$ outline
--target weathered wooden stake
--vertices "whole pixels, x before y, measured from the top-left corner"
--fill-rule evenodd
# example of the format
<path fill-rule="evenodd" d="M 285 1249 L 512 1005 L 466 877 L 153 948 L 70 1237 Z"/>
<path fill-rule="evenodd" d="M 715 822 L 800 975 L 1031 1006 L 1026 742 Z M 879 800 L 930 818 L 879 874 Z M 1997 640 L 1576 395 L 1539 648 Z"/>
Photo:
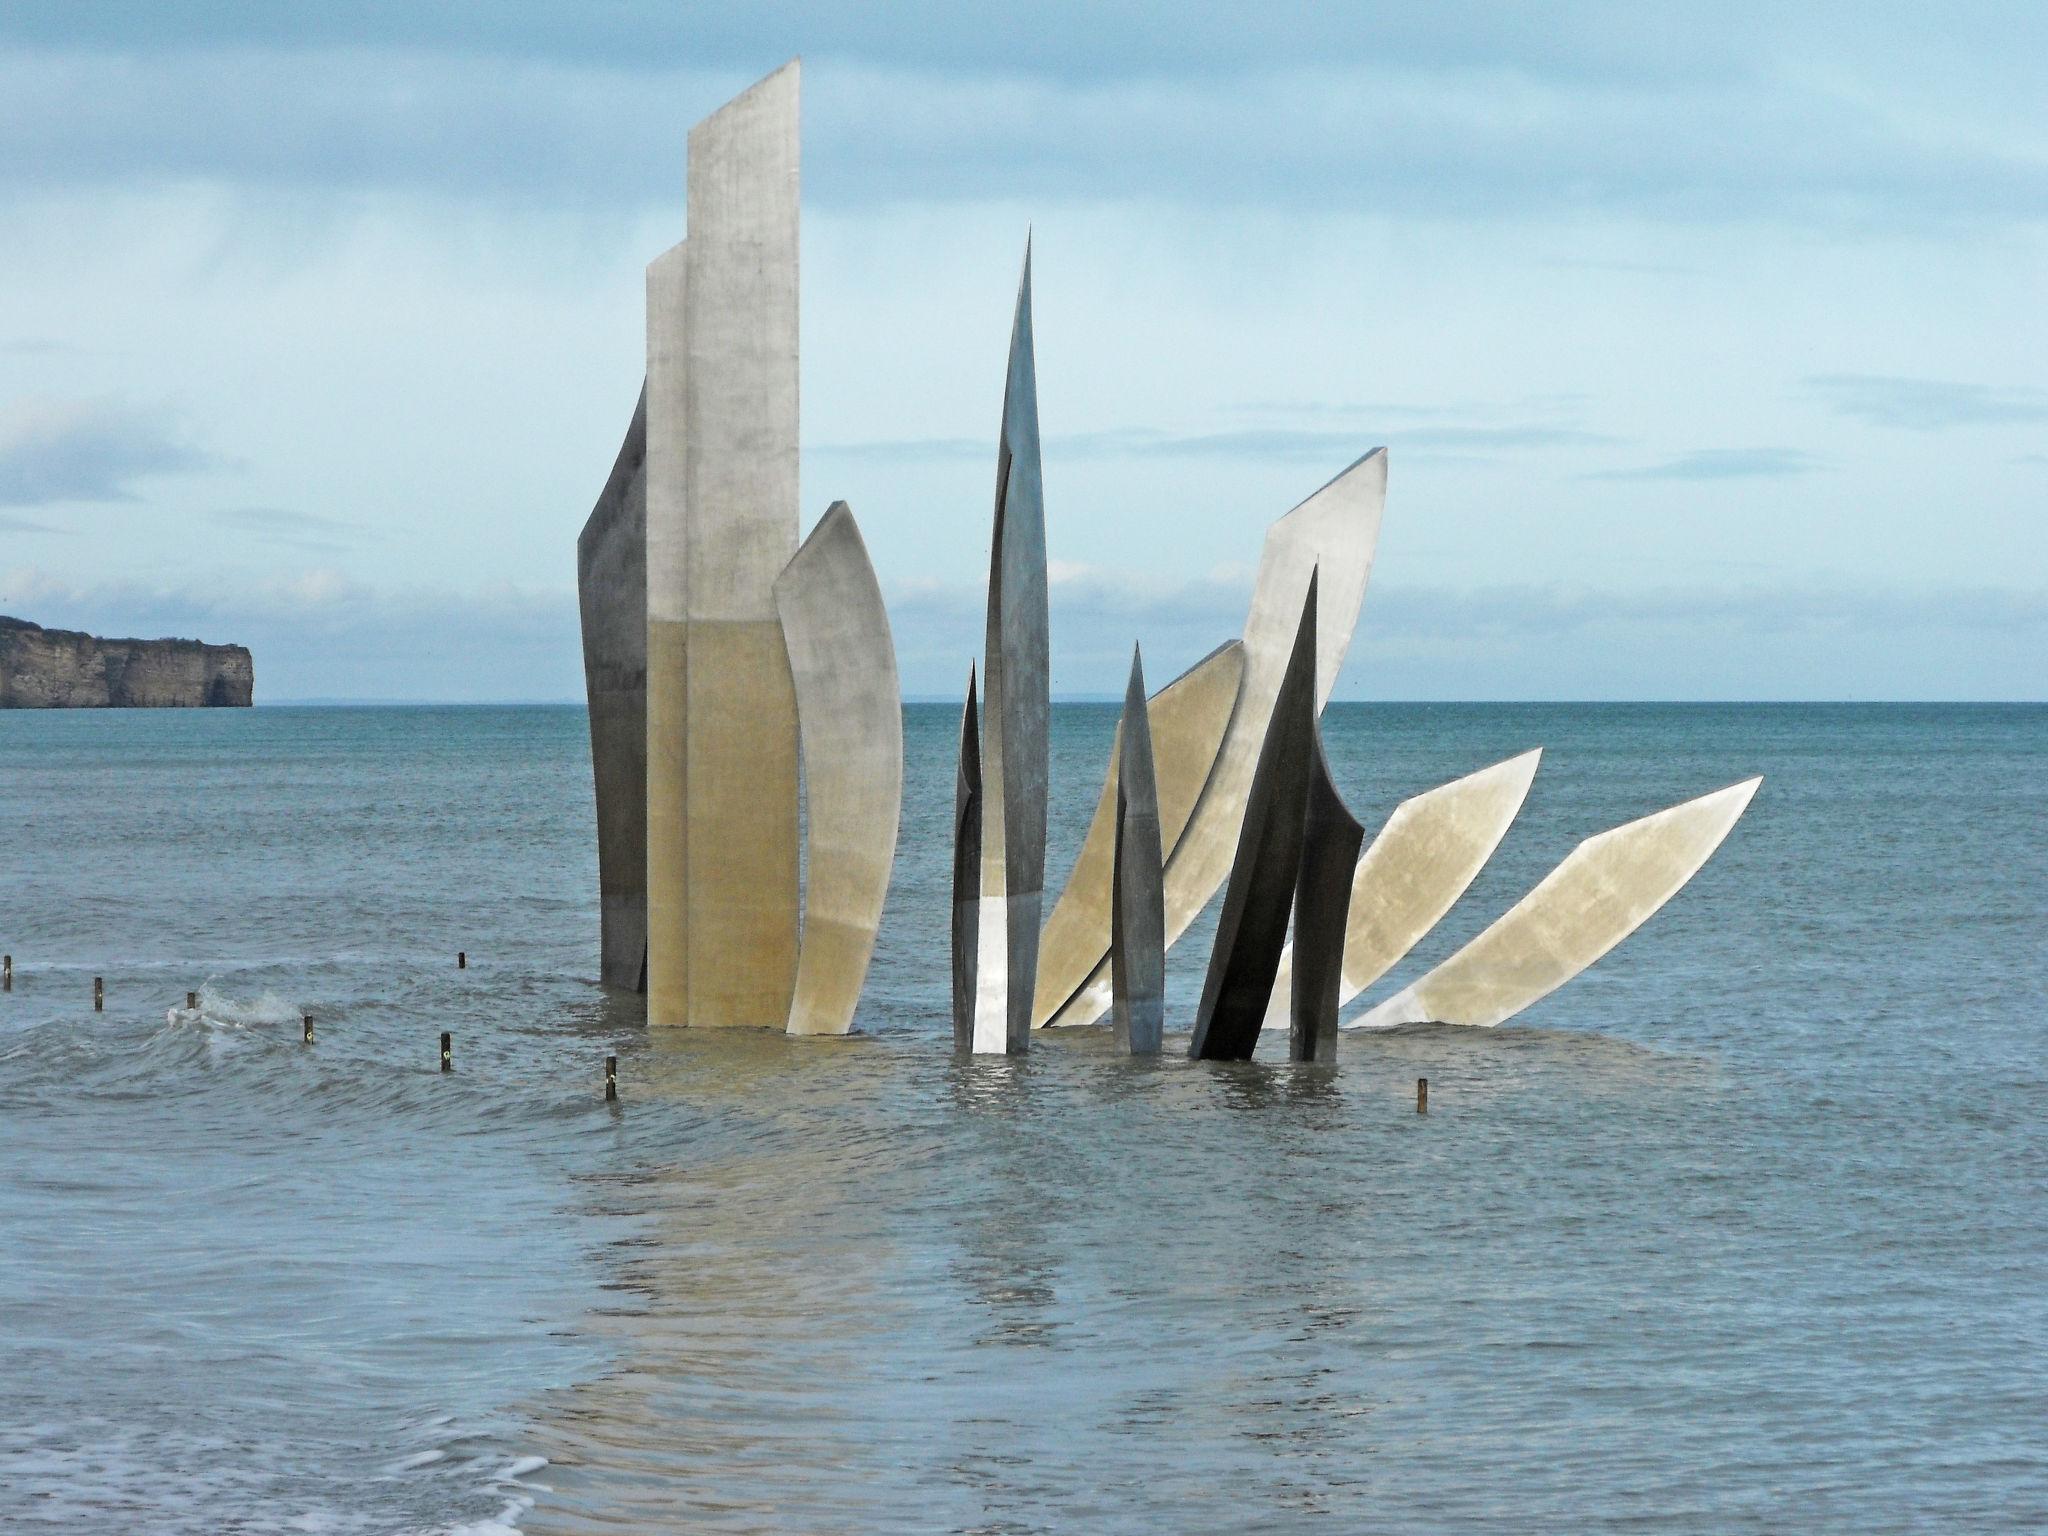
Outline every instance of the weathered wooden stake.
<path fill-rule="evenodd" d="M 1418 1114 L 1426 1114 L 1428 1109 L 1428 1078 L 1418 1078 L 1416 1082 L 1416 1110 Z"/>
<path fill-rule="evenodd" d="M 94 980 L 94 1005 L 95 1011 L 103 1011 L 104 993 L 104 982 L 102 977 L 96 976 Z"/>
<path fill-rule="evenodd" d="M 452 1071 L 452 1035 L 448 1032 L 442 1032 L 440 1036 L 440 1070 L 445 1073 Z"/>
<path fill-rule="evenodd" d="M 194 991 L 188 991 L 186 1006 L 187 1011 L 197 1011 L 198 1007 L 198 994 Z"/>
<path fill-rule="evenodd" d="M 13 980 L 13 962 L 11 954 L 0 957 L 0 991 L 11 991 Z"/>
<path fill-rule="evenodd" d="M 466 951 L 458 951 L 458 969 L 466 969 L 467 963 Z"/>
<path fill-rule="evenodd" d="M 303 1043 L 309 1044 L 314 1043 L 314 1023 L 312 1014 L 308 1013 L 302 1016 Z"/>
<path fill-rule="evenodd" d="M 607 1055 L 605 1059 L 605 1091 L 604 1096 L 607 1101 L 614 1101 L 618 1098 L 616 1078 L 616 1055 Z"/>

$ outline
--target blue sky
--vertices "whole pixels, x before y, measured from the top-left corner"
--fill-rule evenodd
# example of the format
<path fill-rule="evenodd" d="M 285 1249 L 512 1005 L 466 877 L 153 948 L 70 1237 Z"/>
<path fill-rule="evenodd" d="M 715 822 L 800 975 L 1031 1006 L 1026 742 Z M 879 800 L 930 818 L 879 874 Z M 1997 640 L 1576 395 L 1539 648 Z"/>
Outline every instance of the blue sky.
<path fill-rule="evenodd" d="M 977 642 L 1006 329 L 1026 227 L 1034 232 L 1057 690 L 1117 693 L 1134 638 L 1160 680 L 1239 629 L 1263 527 L 1369 445 L 1391 446 L 1391 491 L 1379 560 L 1340 696 L 1360 698 L 2044 698 L 2048 633 L 2048 7 L 1716 5 L 955 6 L 11 3 L 0 9 L 0 612 L 106 632 L 193 634 L 254 645 L 262 697 L 573 698 L 580 694 L 572 547 L 638 391 L 643 264 L 680 235 L 687 125 L 794 52 L 805 57 L 804 523 L 844 496 L 859 515 L 892 605 L 907 691 L 952 693 Z"/>

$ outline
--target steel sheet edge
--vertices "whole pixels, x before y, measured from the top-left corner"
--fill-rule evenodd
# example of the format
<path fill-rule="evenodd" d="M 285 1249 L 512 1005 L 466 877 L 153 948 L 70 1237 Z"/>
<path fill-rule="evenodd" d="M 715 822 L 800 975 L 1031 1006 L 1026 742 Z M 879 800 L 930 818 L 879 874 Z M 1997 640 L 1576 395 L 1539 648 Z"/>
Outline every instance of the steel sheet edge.
<path fill-rule="evenodd" d="M 1112 1014 L 1117 1045 L 1130 1054 L 1156 1054 L 1162 1049 L 1165 951 L 1162 842 L 1152 740 L 1140 649 L 1135 647 L 1118 736 L 1117 778 L 1112 863 L 1111 932 Z"/>
<path fill-rule="evenodd" d="M 850 1031 L 874 948 L 891 875 L 899 824 L 903 778 L 903 719 L 893 641 L 878 581 L 855 519 L 845 503 L 835 501 L 778 578 L 774 588 L 796 694 L 805 794 L 807 846 L 804 910 L 796 982 L 787 1025 L 790 1034 L 843 1034 Z"/>
<path fill-rule="evenodd" d="M 1028 1047 L 1042 910 L 1050 713 L 1046 550 L 1033 350 L 1030 251 L 1028 241 L 1014 315 L 1002 413 L 982 676 L 980 875 L 972 1049 L 978 1053 L 1018 1054 Z"/>
<path fill-rule="evenodd" d="M 976 675 L 971 664 L 959 733 L 954 820 L 951 951 L 952 1007 L 955 1050 L 972 1051 L 976 993 L 977 928 L 980 900 L 981 858 L 981 777 Z"/>
<path fill-rule="evenodd" d="M 578 590 L 591 741 L 601 904 L 601 980 L 605 986 L 630 991 L 644 990 L 647 937 L 646 836 L 646 703 L 645 384 L 611 472 L 577 541 Z"/>
<path fill-rule="evenodd" d="M 1286 936 L 1300 873 L 1316 724 L 1317 579 L 1312 570 L 1300 612 L 1294 643 L 1278 688 L 1253 775 L 1189 1049 L 1194 1059 L 1249 1060 L 1255 1049 Z"/>
<path fill-rule="evenodd" d="M 1337 1050 L 1338 1003 L 1352 875 L 1358 862 L 1363 827 L 1342 800 L 1329 767 L 1317 720 L 1310 718 L 1310 768 L 1305 794 L 1303 838 L 1293 903 L 1294 965 L 1290 986 L 1291 1018 L 1289 1054 L 1292 1061 L 1335 1065 Z"/>
<path fill-rule="evenodd" d="M 680 250 L 681 277 L 650 267 L 648 461 L 649 587 L 649 1024 L 785 1026 L 796 977 L 799 868 L 796 702 L 772 586 L 797 546 L 799 66 L 792 61 L 692 128 L 688 146 L 688 240 Z"/>
<path fill-rule="evenodd" d="M 1542 756 L 1540 747 L 1400 802 L 1357 865 L 1351 880 L 1338 1008 L 1348 1005 L 1403 958 L 1449 911 L 1493 854 L 1524 801 Z M 1292 955 L 1284 955 L 1265 1023 L 1270 1030 L 1290 1027 Z"/>
<path fill-rule="evenodd" d="M 1762 780 L 1758 776 L 1586 839 L 1509 911 L 1441 965 L 1361 1016 L 1357 1027 L 1381 1028 L 1420 1023 L 1496 1026 L 1581 973 L 1629 935 L 1682 888 L 1714 852 L 1748 806 Z"/>
<path fill-rule="evenodd" d="M 1356 626 L 1377 542 L 1386 493 L 1387 453 L 1375 447 L 1271 526 L 1265 540 L 1244 635 L 1245 657 L 1242 687 L 1214 765 L 1187 825 L 1167 855 L 1165 887 L 1168 947 L 1186 931 L 1230 872 L 1252 782 L 1311 572 L 1320 571 L 1319 615 L 1316 642 L 1315 708 L 1319 713 L 1333 687 Z M 1086 1025 L 1101 1017 L 1110 1004 L 1106 959 L 1099 956 L 1085 983 L 1046 1021 L 1053 1026 Z"/>

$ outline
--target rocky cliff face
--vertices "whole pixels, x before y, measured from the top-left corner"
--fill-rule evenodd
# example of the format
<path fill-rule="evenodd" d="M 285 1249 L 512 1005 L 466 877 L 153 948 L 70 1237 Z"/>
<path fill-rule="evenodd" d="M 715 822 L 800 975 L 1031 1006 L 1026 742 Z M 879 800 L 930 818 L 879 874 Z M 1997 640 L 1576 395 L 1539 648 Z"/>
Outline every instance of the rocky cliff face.
<path fill-rule="evenodd" d="M 0 616 L 0 708 L 209 707 L 249 707 L 253 698 L 253 660 L 248 648 L 234 645 L 209 645 L 190 640 L 101 639 L 79 632 L 46 629 L 26 621 Z"/>

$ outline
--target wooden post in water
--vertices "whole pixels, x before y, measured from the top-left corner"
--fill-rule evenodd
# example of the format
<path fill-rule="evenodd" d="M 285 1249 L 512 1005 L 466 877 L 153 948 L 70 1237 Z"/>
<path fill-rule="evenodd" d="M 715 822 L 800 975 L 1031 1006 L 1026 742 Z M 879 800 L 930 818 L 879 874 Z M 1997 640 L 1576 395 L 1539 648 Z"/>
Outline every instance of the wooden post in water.
<path fill-rule="evenodd" d="M 104 984 L 103 977 L 95 976 L 94 981 L 94 1005 L 95 1011 L 103 1011 L 104 993 Z"/>
<path fill-rule="evenodd" d="M 1426 1114 L 1428 1110 L 1428 1081 L 1426 1077 L 1416 1079 L 1416 1113 L 1421 1114 Z"/>
<path fill-rule="evenodd" d="M 607 1101 L 617 1101 L 616 1066 L 616 1054 L 608 1054 L 605 1058 L 605 1087 L 604 1096 Z"/>
<path fill-rule="evenodd" d="M 0 991 L 11 991 L 13 980 L 13 962 L 11 954 L 0 956 Z"/>
<path fill-rule="evenodd" d="M 186 1007 L 187 1011 L 197 1011 L 198 1007 L 198 994 L 194 991 L 188 991 L 186 995 Z"/>
<path fill-rule="evenodd" d="M 458 951 L 458 969 L 466 969 L 467 963 L 466 951 Z"/>
<path fill-rule="evenodd" d="M 302 1015 L 303 1043 L 308 1044 L 314 1043 L 314 1025 L 313 1016 L 309 1013 Z"/>
<path fill-rule="evenodd" d="M 452 1072 L 452 1037 L 450 1032 L 442 1032 L 440 1036 L 440 1070 L 444 1073 Z"/>

